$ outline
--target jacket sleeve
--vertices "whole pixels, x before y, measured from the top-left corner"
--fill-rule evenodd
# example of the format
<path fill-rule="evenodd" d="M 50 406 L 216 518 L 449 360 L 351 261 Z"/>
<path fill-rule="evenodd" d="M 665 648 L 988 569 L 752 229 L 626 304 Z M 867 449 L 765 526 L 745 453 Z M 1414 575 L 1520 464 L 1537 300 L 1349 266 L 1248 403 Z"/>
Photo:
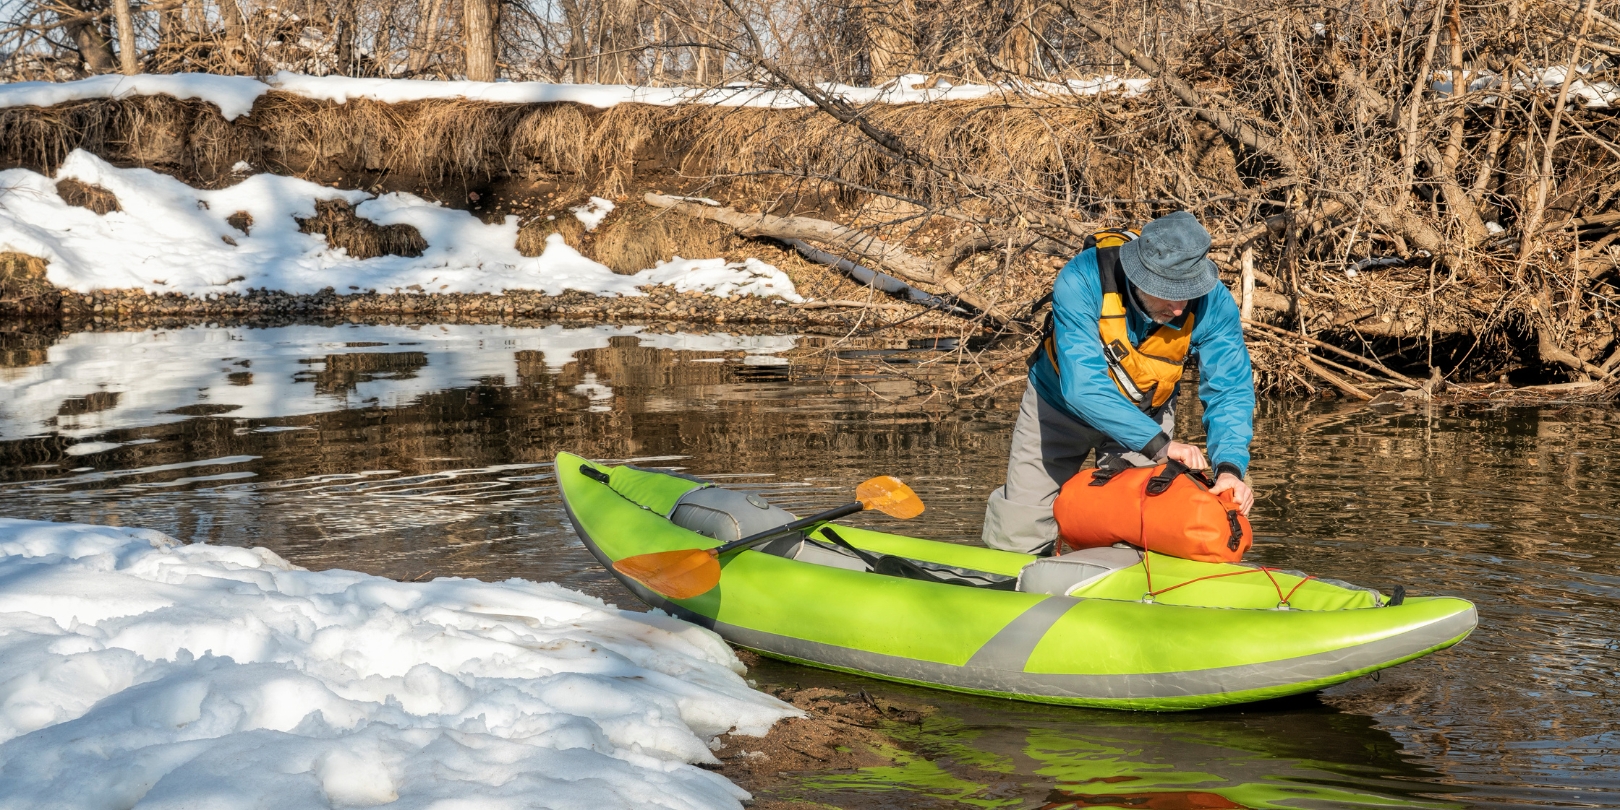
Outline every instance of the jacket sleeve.
<path fill-rule="evenodd" d="M 1224 464 L 1234 466 L 1239 476 L 1245 473 L 1250 460 L 1249 446 L 1253 437 L 1253 419 L 1255 400 L 1251 362 L 1243 336 L 1239 309 L 1223 284 L 1206 297 L 1203 316 L 1191 340 L 1199 362 L 1199 397 L 1204 406 L 1203 418 L 1210 464 L 1218 468 Z"/>
<path fill-rule="evenodd" d="M 1056 328 L 1056 345 L 1061 389 L 1067 409 L 1123 446 L 1153 458 L 1169 440 L 1157 422 L 1132 405 L 1120 391 L 1108 373 L 1098 329 L 1101 306 L 1101 290 L 1094 250 L 1087 249 L 1064 267 L 1054 286 L 1052 307 Z"/>

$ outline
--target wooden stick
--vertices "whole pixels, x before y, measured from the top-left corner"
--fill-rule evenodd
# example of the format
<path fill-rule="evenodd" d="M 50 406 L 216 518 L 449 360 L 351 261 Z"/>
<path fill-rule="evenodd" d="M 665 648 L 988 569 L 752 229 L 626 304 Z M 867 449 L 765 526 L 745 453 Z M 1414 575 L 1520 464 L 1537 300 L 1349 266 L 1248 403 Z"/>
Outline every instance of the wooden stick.
<path fill-rule="evenodd" d="M 1242 321 L 1249 322 L 1253 315 L 1256 273 L 1254 247 L 1250 244 L 1245 245 L 1241 253 L 1240 308 Z"/>
<path fill-rule="evenodd" d="M 1384 384 L 1390 382 L 1386 378 L 1382 378 L 1362 370 L 1338 363 L 1329 359 L 1312 355 L 1313 361 L 1323 364 L 1340 371 L 1357 377 L 1374 384 Z"/>
<path fill-rule="evenodd" d="M 1257 321 L 1245 319 L 1244 323 L 1288 338 L 1300 340 L 1350 359 L 1359 362 L 1385 374 L 1393 380 L 1414 389 L 1422 386 L 1410 378 L 1392 370 L 1378 362 L 1313 338 L 1306 337 Z"/>
<path fill-rule="evenodd" d="M 793 308 L 803 310 L 825 309 L 832 308 L 854 308 L 904 312 L 910 311 L 908 307 L 900 304 L 874 303 L 849 300 L 824 300 L 822 301 L 812 301 L 794 305 Z"/>
<path fill-rule="evenodd" d="M 1364 401 L 1372 400 L 1372 396 L 1349 382 L 1313 362 L 1308 353 L 1301 353 L 1297 357 L 1301 365 L 1345 394 Z"/>

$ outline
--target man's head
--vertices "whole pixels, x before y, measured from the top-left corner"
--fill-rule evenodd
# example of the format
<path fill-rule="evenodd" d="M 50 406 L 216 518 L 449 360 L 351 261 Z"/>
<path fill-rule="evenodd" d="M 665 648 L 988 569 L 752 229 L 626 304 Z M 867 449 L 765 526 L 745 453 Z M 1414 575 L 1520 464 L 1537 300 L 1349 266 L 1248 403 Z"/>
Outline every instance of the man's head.
<path fill-rule="evenodd" d="M 1211 241 L 1209 234 L 1193 215 L 1183 211 L 1170 214 L 1145 224 L 1138 238 L 1119 247 L 1119 259 L 1127 278 L 1140 294 L 1139 300 L 1152 318 L 1162 323 L 1177 317 L 1190 301 L 1204 296 L 1220 284 L 1215 264 L 1207 256 Z M 1161 314 L 1170 314 L 1161 320 Z"/>

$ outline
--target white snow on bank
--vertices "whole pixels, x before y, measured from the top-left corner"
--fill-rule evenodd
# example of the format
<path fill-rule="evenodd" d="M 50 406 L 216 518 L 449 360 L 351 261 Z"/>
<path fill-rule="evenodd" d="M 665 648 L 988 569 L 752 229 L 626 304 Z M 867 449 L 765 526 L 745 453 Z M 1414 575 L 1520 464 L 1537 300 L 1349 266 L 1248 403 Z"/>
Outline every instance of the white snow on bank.
<path fill-rule="evenodd" d="M 468 212 L 445 207 L 404 192 L 373 197 L 362 191 L 332 189 L 294 178 L 259 173 L 223 190 L 199 190 L 153 170 L 117 168 L 80 149 L 66 158 L 55 180 L 22 168 L 0 172 L 0 251 L 16 251 L 48 260 L 47 279 L 59 287 L 85 293 L 100 289 L 139 289 L 154 293 L 176 292 L 196 296 L 261 288 L 309 295 L 331 286 L 341 295 L 365 290 L 500 294 L 507 290 L 538 290 L 554 295 L 572 289 L 599 295 L 640 296 L 642 285 L 665 284 L 718 294 L 773 295 L 801 302 L 786 274 L 758 261 L 733 265 L 724 273 L 706 271 L 690 278 L 675 278 L 661 268 L 634 275 L 620 275 L 575 251 L 554 233 L 541 257 L 525 257 L 517 251 L 518 218 L 510 216 L 498 224 L 485 224 Z M 420 257 L 385 256 L 361 260 L 328 248 L 323 236 L 300 233 L 295 217 L 311 218 L 320 200 L 344 200 L 355 206 L 356 214 L 381 225 L 406 224 L 416 228 L 429 245 Z M 54 184 L 65 177 L 100 186 L 115 194 L 123 210 L 101 215 L 63 201 Z M 253 216 L 249 233 L 236 229 L 226 219 L 240 210 Z M 611 205 L 592 204 L 605 216 Z"/>
<path fill-rule="evenodd" d="M 1576 69 L 1576 76 L 1570 81 L 1569 98 L 1571 103 L 1591 108 L 1606 109 L 1620 103 L 1620 87 L 1608 82 L 1591 82 L 1581 77 L 1593 72 L 1588 66 Z M 1568 72 L 1566 66 L 1555 66 L 1548 68 L 1515 72 L 1508 84 L 1513 91 L 1536 90 L 1556 93 L 1561 87 Z M 1465 71 L 1466 86 L 1469 92 L 1481 92 L 1499 89 L 1504 85 L 1501 74 L 1487 71 Z M 1449 72 L 1442 72 L 1439 79 L 1430 85 L 1437 94 L 1452 95 L 1454 83 Z M 1495 99 L 1488 96 L 1480 99 L 1481 103 L 1495 104 Z"/>
<path fill-rule="evenodd" d="M 136 96 L 166 95 L 181 99 L 198 99 L 215 104 L 226 119 L 232 120 L 248 113 L 259 96 L 271 88 L 254 78 L 203 74 L 143 74 L 138 76 L 105 75 L 67 82 L 25 82 L 0 84 L 0 107 L 34 106 L 47 107 L 79 100 Z"/>
<path fill-rule="evenodd" d="M 773 266 L 754 258 L 730 263 L 720 258 L 696 260 L 676 257 L 669 261 L 662 261 L 654 268 L 638 274 L 637 278 L 649 283 L 669 286 L 679 292 L 702 292 L 718 296 L 743 295 L 778 296 L 787 300 L 802 301 L 787 277 Z"/>
<path fill-rule="evenodd" d="M 633 338 L 643 347 L 687 351 L 746 353 L 743 362 L 769 362 L 798 343 L 794 336 L 667 333 L 633 325 L 525 328 L 494 325 L 375 326 L 298 326 L 262 329 L 194 327 L 136 332 L 78 332 L 49 347 L 44 364 L 0 370 L 0 438 L 11 439 L 53 433 L 87 438 L 106 431 L 177 422 L 190 417 L 172 411 L 192 405 L 221 406 L 229 418 L 262 419 L 304 415 L 362 406 L 401 407 L 434 392 L 494 379 L 513 386 L 529 375 L 560 373 L 582 351 L 607 347 L 613 339 Z M 321 383 L 336 355 L 349 355 L 352 366 L 377 370 L 354 374 L 339 385 Z M 105 403 L 100 411 L 63 407 L 69 402 L 98 394 Z M 611 388 L 602 386 L 585 395 L 597 403 L 611 402 Z M 111 442 L 85 443 L 84 455 L 115 447 Z M 364 354 L 393 355 L 365 362 Z"/>
<path fill-rule="evenodd" d="M 615 207 L 612 202 L 604 198 L 591 196 L 586 204 L 570 209 L 576 218 L 582 223 L 587 231 L 593 232 Z"/>
<path fill-rule="evenodd" d="M 168 95 L 214 102 L 230 121 L 249 112 L 256 97 L 272 90 L 338 103 L 361 99 L 392 103 L 451 98 L 497 103 L 576 103 L 603 109 L 627 102 L 667 107 L 688 103 L 728 106 L 791 108 L 811 106 L 811 101 L 796 92 L 744 85 L 713 89 L 616 85 L 408 80 L 305 75 L 282 71 L 260 81 L 248 78 L 197 74 L 106 76 L 68 82 L 28 82 L 0 85 L 0 107 L 45 106 L 92 98 L 118 98 L 134 95 Z M 1062 83 L 1038 83 L 1017 87 L 998 85 L 957 85 L 924 75 L 907 74 L 876 88 L 827 83 L 818 86 L 824 92 L 855 104 L 898 104 L 997 97 L 1015 92 L 1055 95 L 1093 95 L 1105 92 L 1141 93 L 1149 81 L 1108 76 Z"/>
<path fill-rule="evenodd" d="M 9 808 L 310 808 L 390 806 L 425 808 L 738 808 L 746 792 L 691 763 L 715 762 L 707 742 L 727 730 L 756 736 L 797 710 L 746 687 L 739 663 L 717 635 L 664 615 L 627 613 L 553 584 L 446 579 L 407 584 L 342 570 L 310 573 L 265 550 L 182 544 L 153 531 L 0 519 L 0 805 Z"/>

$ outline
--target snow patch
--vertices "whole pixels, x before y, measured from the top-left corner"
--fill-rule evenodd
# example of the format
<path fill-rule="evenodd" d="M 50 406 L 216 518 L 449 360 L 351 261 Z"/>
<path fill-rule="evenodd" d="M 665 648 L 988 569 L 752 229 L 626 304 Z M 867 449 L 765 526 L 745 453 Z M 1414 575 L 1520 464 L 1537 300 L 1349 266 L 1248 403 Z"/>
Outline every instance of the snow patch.
<path fill-rule="evenodd" d="M 1468 92 L 1485 92 L 1502 88 L 1504 84 L 1514 91 L 1537 90 L 1555 92 L 1560 89 L 1568 72 L 1568 67 L 1560 65 L 1546 68 L 1516 71 L 1506 83 L 1501 74 L 1487 70 L 1464 72 L 1464 84 Z M 1569 96 L 1571 101 L 1589 108 L 1608 109 L 1620 102 L 1620 88 L 1611 82 L 1594 82 L 1581 77 L 1592 75 L 1593 69 L 1589 66 L 1576 67 L 1576 76 L 1570 80 Z M 1449 71 L 1440 74 L 1443 78 L 1433 81 L 1430 88 L 1438 94 L 1453 95 L 1454 82 Z M 1485 103 L 1494 104 L 1496 100 L 1488 96 L 1481 100 Z"/>
<path fill-rule="evenodd" d="M 445 579 L 406 584 L 345 570 L 305 571 L 265 550 L 183 544 L 154 531 L 0 519 L 0 739 L 0 804 L 8 808 L 110 807 L 313 808 L 403 805 L 581 808 L 738 808 L 747 793 L 694 763 L 715 763 L 709 741 L 723 732 L 759 735 L 798 710 L 748 688 L 731 650 L 713 633 L 664 615 L 629 613 L 552 584 Z"/>
<path fill-rule="evenodd" d="M 570 209 L 576 218 L 583 223 L 586 231 L 593 232 L 615 207 L 614 203 L 604 198 L 591 196 L 586 204 Z"/>
<path fill-rule="evenodd" d="M 554 233 L 540 258 L 525 257 L 517 250 L 518 220 L 514 215 L 488 225 L 471 214 L 400 192 L 373 197 L 364 191 L 332 189 L 294 178 L 259 173 L 223 190 L 198 190 L 166 175 L 144 169 L 121 169 L 79 149 L 66 158 L 56 179 L 71 178 L 106 188 L 119 199 L 122 210 L 102 215 L 64 202 L 53 179 L 22 168 L 0 172 L 0 248 L 48 259 L 47 278 L 54 285 L 84 294 L 100 289 L 130 289 L 197 296 L 267 289 L 308 295 L 329 287 L 345 291 L 476 293 L 499 294 L 507 290 L 536 290 L 555 295 L 571 289 L 599 295 L 640 296 L 640 286 L 681 281 L 655 269 L 636 276 L 620 275 L 577 252 Z M 297 218 L 314 217 L 316 201 L 341 200 L 355 206 L 355 214 L 381 225 L 404 224 L 416 228 L 428 244 L 420 257 L 385 256 L 362 260 L 328 247 L 324 237 L 299 232 Z M 768 265 L 752 260 L 731 267 L 730 279 L 708 278 L 698 285 L 799 300 L 788 277 Z M 593 197 L 589 213 L 577 214 L 589 225 L 612 211 L 612 202 Z M 250 234 L 237 230 L 227 219 L 240 210 L 253 216 Z"/>
<path fill-rule="evenodd" d="M 796 303 L 803 301 L 787 276 L 774 266 L 753 258 L 731 263 L 719 258 L 698 260 L 684 259 L 676 255 L 671 261 L 659 263 L 657 267 L 637 274 L 636 278 L 646 283 L 670 286 L 680 292 L 701 292 L 723 297 L 732 295 L 777 296 Z"/>

